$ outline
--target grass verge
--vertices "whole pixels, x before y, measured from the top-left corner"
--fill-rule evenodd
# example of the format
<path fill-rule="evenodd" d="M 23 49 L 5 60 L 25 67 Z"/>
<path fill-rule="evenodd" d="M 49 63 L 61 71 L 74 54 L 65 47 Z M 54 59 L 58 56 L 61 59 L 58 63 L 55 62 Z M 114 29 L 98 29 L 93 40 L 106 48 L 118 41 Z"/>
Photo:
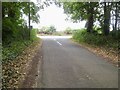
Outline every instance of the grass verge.
<path fill-rule="evenodd" d="M 38 39 L 37 40 L 30 43 L 31 42 L 27 43 L 30 45 L 25 46 L 27 45 L 23 46 L 25 45 L 21 46 L 23 47 L 19 46 L 23 43 L 19 44 L 14 44 L 16 45 L 15 47 L 17 47 L 22 50 L 19 51 L 19 53 L 17 52 L 15 52 L 14 55 L 16 55 L 16 53 L 17 53 L 17 56 L 12 57 L 10 56 L 9 58 L 9 55 L 6 59 L 5 57 L 4 60 L 2 64 L 2 72 L 3 76 L 2 83 L 2 88 L 18 88 L 21 81 L 22 80 L 24 80 L 24 76 L 26 75 L 26 71 L 28 63 L 30 63 L 32 59 L 35 55 L 39 47 L 40 47 L 41 41 L 42 40 Z M 10 51 L 11 50 L 13 49 L 10 49 Z M 12 48 L 14 47 L 12 47 L 11 47 Z"/>
<path fill-rule="evenodd" d="M 3 47 L 2 45 L 2 87 L 3 89 L 12 88 L 18 88 L 20 83 L 21 82 L 23 82 L 20 80 L 24 80 L 24 78 L 27 73 L 27 67 L 32 60 L 35 55 L 39 49 L 40 45 L 41 45 L 41 41 L 40 38 L 36 37 L 36 32 L 35 30 L 31 30 L 31 35 L 30 40 L 26 39 L 27 40 L 22 40 L 17 38 L 17 40 L 13 41 L 11 39 L 11 43 L 7 45 L 7 44 L 4 43 Z"/>
<path fill-rule="evenodd" d="M 118 39 L 119 37 L 112 36 L 111 34 L 108 36 L 104 36 L 99 34 L 87 33 L 86 30 L 78 30 L 78 31 L 74 33 L 72 40 L 73 40 L 78 43 L 82 46 L 85 47 L 89 50 L 95 53 L 104 57 L 105 58 L 109 59 L 109 61 L 110 61 L 118 66 L 118 52 L 119 54 L 118 47 L 119 49 L 118 43 Z"/>

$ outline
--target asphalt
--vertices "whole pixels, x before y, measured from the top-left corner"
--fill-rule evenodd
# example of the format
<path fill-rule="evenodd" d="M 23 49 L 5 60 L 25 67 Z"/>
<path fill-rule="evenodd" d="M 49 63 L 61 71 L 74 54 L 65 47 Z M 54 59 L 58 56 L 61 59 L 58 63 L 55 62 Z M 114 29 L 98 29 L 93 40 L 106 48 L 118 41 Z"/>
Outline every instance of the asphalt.
<path fill-rule="evenodd" d="M 48 88 L 117 88 L 118 86 L 118 68 L 103 58 L 99 56 L 98 56 L 84 48 L 74 43 L 70 40 L 68 39 L 71 37 L 63 36 L 65 37 L 61 36 L 57 37 L 58 36 L 53 37 L 55 36 L 42 36 L 43 42 L 42 51 L 43 55 L 42 66 L 42 76 L 40 80 L 38 79 L 37 87 Z M 42 82 L 42 87 L 41 85 Z"/>

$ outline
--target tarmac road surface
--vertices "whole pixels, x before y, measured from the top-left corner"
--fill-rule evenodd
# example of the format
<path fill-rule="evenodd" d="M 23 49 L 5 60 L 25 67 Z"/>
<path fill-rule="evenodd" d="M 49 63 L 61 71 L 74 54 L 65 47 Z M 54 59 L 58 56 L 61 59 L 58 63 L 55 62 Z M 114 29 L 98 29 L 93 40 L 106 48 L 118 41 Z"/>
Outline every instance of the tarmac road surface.
<path fill-rule="evenodd" d="M 74 43 L 70 40 L 69 41 L 70 36 L 43 36 L 41 37 L 43 40 L 43 48 L 42 46 L 43 57 L 42 64 L 43 62 L 42 69 L 42 81 L 38 80 L 38 82 L 42 82 L 42 88 L 117 88 L 118 86 L 118 68 L 108 62 L 108 61 L 101 57 L 96 55 L 84 48 Z M 41 87 L 39 83 L 37 87 Z"/>

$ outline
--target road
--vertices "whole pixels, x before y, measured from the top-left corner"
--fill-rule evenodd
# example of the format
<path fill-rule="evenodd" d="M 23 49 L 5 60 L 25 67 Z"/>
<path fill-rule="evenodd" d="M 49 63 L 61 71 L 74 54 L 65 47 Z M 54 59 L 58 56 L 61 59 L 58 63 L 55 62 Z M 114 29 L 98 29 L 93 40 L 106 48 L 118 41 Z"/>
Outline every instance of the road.
<path fill-rule="evenodd" d="M 41 37 L 43 40 L 43 45 L 42 50 L 43 48 L 43 53 L 42 77 L 42 87 L 45 88 L 117 88 L 118 86 L 118 68 L 111 64 L 106 60 L 103 59 L 103 58 L 96 55 L 84 48 L 74 43 L 70 40 L 68 39 L 71 37 L 63 36 L 43 36 Z M 40 86 L 39 82 L 37 87 L 41 87 Z M 40 82 L 40 80 L 37 81 Z"/>

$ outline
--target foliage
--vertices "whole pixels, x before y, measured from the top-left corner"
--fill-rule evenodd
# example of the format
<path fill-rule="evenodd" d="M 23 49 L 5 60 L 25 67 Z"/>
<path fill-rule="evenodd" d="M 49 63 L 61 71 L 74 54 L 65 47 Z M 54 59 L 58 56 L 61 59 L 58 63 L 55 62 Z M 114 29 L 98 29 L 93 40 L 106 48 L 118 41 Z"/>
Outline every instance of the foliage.
<path fill-rule="evenodd" d="M 37 40 L 39 38 L 36 37 L 37 31 L 37 29 L 32 29 L 30 35 L 30 40 L 33 41 Z"/>
<path fill-rule="evenodd" d="M 110 48 L 114 48 L 114 50 L 117 50 L 118 48 L 118 43 L 119 37 L 115 38 L 117 37 L 111 35 L 114 33 L 112 31 L 111 34 L 108 36 L 104 36 L 100 34 L 92 34 L 85 31 L 87 30 L 82 29 L 84 30 L 78 30 L 78 31 L 74 33 L 73 38 L 74 39 L 78 42 L 81 43 L 85 43 L 97 46 Z M 120 33 L 119 34 L 120 36 Z"/>
<path fill-rule="evenodd" d="M 56 31 L 56 33 L 55 31 L 52 35 L 60 36 L 65 35 L 61 32 Z"/>
<path fill-rule="evenodd" d="M 68 15 L 69 15 L 70 18 L 75 22 L 79 22 L 81 20 L 82 21 L 83 20 L 87 20 L 87 25 L 86 23 L 87 31 L 90 32 L 91 32 L 93 27 L 93 24 L 95 20 L 96 15 L 98 12 L 97 13 L 97 8 L 99 3 L 97 2 L 64 2 L 63 4 L 64 12 Z"/>
<path fill-rule="evenodd" d="M 78 31 L 74 32 L 73 39 L 74 39 L 79 42 L 83 42 L 84 41 L 83 37 L 84 33 L 86 33 L 85 29 L 80 29 L 82 30 L 76 30 Z"/>
<path fill-rule="evenodd" d="M 53 26 L 47 27 L 43 26 L 40 30 L 39 33 L 50 34 L 52 34 L 56 32 L 56 28 Z"/>
<path fill-rule="evenodd" d="M 50 26 L 48 29 L 49 33 L 51 33 L 56 32 L 56 28 L 54 26 Z"/>
<path fill-rule="evenodd" d="M 78 22 L 84 20 L 86 21 L 86 25 L 85 25 L 87 32 L 92 33 L 94 31 L 93 26 L 94 28 L 94 24 L 96 21 L 100 23 L 101 32 L 103 33 L 100 33 L 106 36 L 109 35 L 110 31 L 110 25 L 111 23 L 113 27 L 114 28 L 112 29 L 117 31 L 119 27 L 118 23 L 117 23 L 119 19 L 119 14 L 120 10 L 119 9 L 120 7 L 118 2 L 63 2 L 63 4 L 64 12 L 68 15 L 68 19 L 69 17 L 72 21 L 73 19 L 73 22 Z"/>
<path fill-rule="evenodd" d="M 3 44 L 5 45 L 5 44 L 7 45 L 11 43 L 13 42 L 11 41 L 18 40 L 26 40 L 30 39 L 30 35 L 29 34 L 30 32 L 27 26 L 26 22 L 22 17 L 23 15 L 27 15 L 28 17 L 29 13 L 29 11 L 30 9 L 30 15 L 31 21 L 38 23 L 39 22 L 38 18 L 39 20 L 39 17 L 37 13 L 39 9 L 34 3 L 30 2 L 31 3 L 27 2 L 3 2 L 2 5 L 2 27 L 3 31 L 2 29 Z M 29 8 L 29 4 L 30 4 L 30 8 Z"/>
<path fill-rule="evenodd" d="M 2 24 L 2 32 L 3 54 L 3 61 L 7 60 L 11 60 L 20 54 L 24 49 L 26 47 L 33 41 L 34 41 L 36 37 L 36 33 L 35 30 L 33 30 L 29 31 L 29 29 L 26 24 L 26 22 L 22 17 L 23 14 L 28 15 L 29 11 L 29 3 L 30 5 L 30 10 L 31 16 L 31 20 L 37 23 L 39 18 L 37 14 L 38 10 L 38 8 L 35 4 L 31 2 L 32 3 L 26 2 L 3 2 L 2 5 L 2 19 L 3 17 Z M 30 34 L 31 32 L 31 36 Z"/>
<path fill-rule="evenodd" d="M 10 48 L 6 47 L 7 50 L 9 50 L 9 52 L 12 52 L 12 48 L 14 52 L 15 51 L 14 49 L 18 50 L 17 49 L 17 47 L 21 50 L 22 54 L 21 52 L 20 55 L 15 58 L 14 57 L 10 59 L 11 58 L 4 59 L 4 61 L 2 63 L 2 87 L 4 89 L 13 88 L 17 88 L 21 87 L 20 85 L 21 81 L 22 81 L 26 75 L 28 71 L 26 71 L 27 64 L 28 66 L 36 53 L 36 49 L 37 50 L 39 49 L 41 44 L 39 39 L 35 41 L 32 43 L 31 41 L 29 44 L 29 41 L 24 41 L 24 43 L 22 42 L 14 42 Z M 11 51 L 10 49 L 11 47 Z M 22 77 L 23 79 L 21 79 Z M 14 53 L 15 55 L 15 52 Z M 31 68 L 31 65 L 30 66 Z"/>
<path fill-rule="evenodd" d="M 39 39 L 36 37 L 36 29 L 33 29 L 32 28 L 31 33 L 30 37 L 31 35 L 30 40 L 23 40 L 25 39 L 21 40 L 23 39 L 19 40 L 16 40 L 11 42 L 11 43 L 7 45 L 5 44 L 7 43 L 3 44 L 3 49 L 1 50 L 3 50 L 2 54 L 3 60 L 3 62 L 8 60 L 12 60 L 18 56 L 23 50 L 33 42 Z"/>
<path fill-rule="evenodd" d="M 13 60 L 15 58 L 28 46 L 31 42 L 32 41 L 14 41 L 16 42 L 11 42 L 13 43 L 9 44 L 9 46 L 5 47 L 3 45 L 3 49 L 1 50 L 3 50 L 2 55 L 2 61 L 5 62 L 9 60 Z"/>
<path fill-rule="evenodd" d="M 64 32 L 66 34 L 72 34 L 73 32 L 73 30 L 69 27 L 68 26 Z"/>
<path fill-rule="evenodd" d="M 16 86 L 19 82 L 18 82 L 20 78 L 20 76 L 24 73 L 21 73 L 22 68 L 23 70 L 23 66 L 25 67 L 27 62 L 28 62 L 29 57 L 32 57 L 28 55 L 30 54 L 28 53 L 26 53 L 25 56 L 23 55 L 25 57 L 21 57 L 21 59 L 18 58 L 17 60 L 16 58 L 23 54 L 26 49 L 27 48 L 32 45 L 32 47 L 33 47 L 32 50 L 30 47 L 29 51 L 31 49 L 31 51 L 33 51 L 33 49 L 36 46 L 32 44 L 36 43 L 34 42 L 39 42 L 40 44 L 39 40 L 40 39 L 36 37 L 34 31 L 35 30 L 31 31 L 31 40 L 24 40 L 12 41 L 11 43 L 7 45 L 3 45 L 2 50 L 2 56 L 3 72 L 2 84 L 2 88 L 14 87 L 13 86 L 13 84 L 15 88 Z"/>
<path fill-rule="evenodd" d="M 22 57 L 21 59 L 17 60 L 16 60 L 19 55 L 28 47 L 32 44 L 39 40 L 36 36 L 36 30 L 34 30 L 34 29 L 30 31 L 30 30 L 27 26 L 27 21 L 23 18 L 23 14 L 24 15 L 28 16 L 29 14 L 30 13 L 30 18 L 32 22 L 34 22 L 38 23 L 39 21 L 39 17 L 38 13 L 39 7 L 37 6 L 32 2 L 2 2 L 2 58 L 3 70 L 2 87 L 6 89 L 14 84 L 16 85 L 16 81 L 21 78 L 20 77 L 19 75 L 23 75 L 20 72 L 20 70 L 23 66 L 21 66 L 24 62 L 24 65 L 27 63 L 27 60 L 30 56 L 28 55 L 24 55 L 28 57 Z M 22 59 L 24 58 L 26 59 L 26 60 Z M 30 12 L 29 11 L 30 9 Z M 32 49 L 31 50 L 32 52 Z"/>

